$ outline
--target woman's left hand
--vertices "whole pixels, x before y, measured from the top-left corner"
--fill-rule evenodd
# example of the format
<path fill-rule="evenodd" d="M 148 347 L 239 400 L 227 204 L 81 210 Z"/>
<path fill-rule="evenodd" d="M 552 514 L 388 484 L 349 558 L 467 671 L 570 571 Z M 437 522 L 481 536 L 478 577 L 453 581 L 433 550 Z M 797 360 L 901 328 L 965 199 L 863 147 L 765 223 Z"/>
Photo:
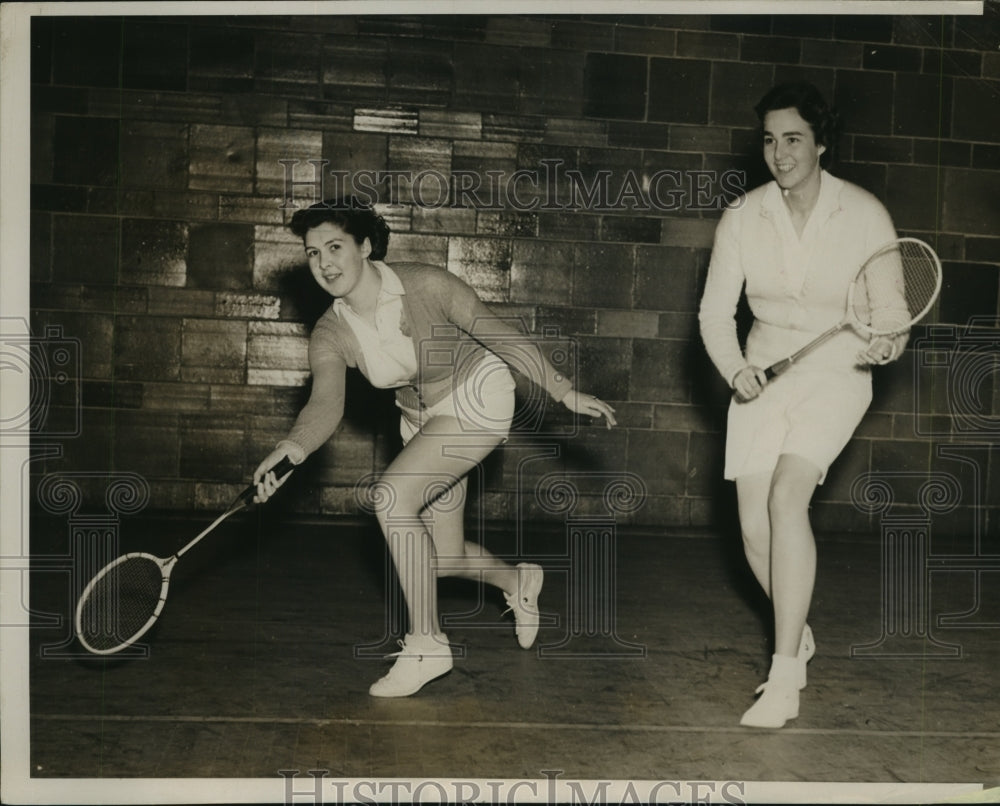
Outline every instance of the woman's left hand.
<path fill-rule="evenodd" d="M 877 336 L 872 338 L 867 348 L 858 354 L 858 359 L 860 363 L 872 365 L 883 365 L 895 360 L 900 356 L 905 348 L 908 338 L 908 332 L 891 336 Z"/>
<path fill-rule="evenodd" d="M 614 410 L 611 406 L 592 395 L 580 392 L 572 389 L 563 399 L 562 403 L 573 412 L 594 417 L 603 416 L 606 420 L 608 429 L 617 424 L 614 414 Z"/>

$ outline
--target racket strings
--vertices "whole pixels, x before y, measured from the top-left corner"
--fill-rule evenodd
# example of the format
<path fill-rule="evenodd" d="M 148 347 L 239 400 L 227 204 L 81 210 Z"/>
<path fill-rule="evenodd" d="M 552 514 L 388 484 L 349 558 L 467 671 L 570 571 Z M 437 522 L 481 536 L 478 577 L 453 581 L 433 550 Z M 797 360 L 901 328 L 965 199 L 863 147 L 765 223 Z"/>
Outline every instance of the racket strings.
<path fill-rule="evenodd" d="M 164 576 L 160 565 L 151 557 L 138 556 L 127 558 L 113 567 L 96 582 L 80 606 L 80 638 L 95 651 L 108 651 L 126 644 L 147 625 L 156 613 L 161 598 Z"/>
<path fill-rule="evenodd" d="M 878 253 L 866 262 L 855 288 L 853 303 L 855 314 L 860 322 L 867 324 L 876 332 L 887 333 L 905 330 L 924 313 L 936 296 L 939 283 L 939 264 L 933 252 L 921 242 L 901 241 Z"/>

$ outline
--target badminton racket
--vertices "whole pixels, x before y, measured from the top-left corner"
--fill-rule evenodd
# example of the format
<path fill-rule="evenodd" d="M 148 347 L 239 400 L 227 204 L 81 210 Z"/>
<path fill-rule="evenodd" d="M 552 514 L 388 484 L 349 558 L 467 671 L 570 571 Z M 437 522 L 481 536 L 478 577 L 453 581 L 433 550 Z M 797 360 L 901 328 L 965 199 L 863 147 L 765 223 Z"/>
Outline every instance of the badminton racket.
<path fill-rule="evenodd" d="M 844 328 L 850 326 L 862 335 L 875 336 L 892 336 L 905 332 L 928 313 L 939 295 L 942 283 L 941 263 L 933 249 L 921 240 L 914 238 L 900 238 L 878 249 L 861 267 L 848 289 L 845 314 L 841 321 L 786 358 L 763 370 L 768 381 L 784 372 L 802 357 L 831 338 Z"/>
<path fill-rule="evenodd" d="M 80 597 L 75 612 L 74 625 L 78 640 L 91 653 L 102 655 L 112 654 L 129 646 L 150 630 L 159 617 L 166 601 L 171 574 L 178 560 L 228 517 L 251 504 L 256 492 L 256 485 L 250 485 L 236 497 L 224 513 L 186 545 L 170 557 L 164 559 L 145 552 L 133 552 L 122 555 L 100 570 L 88 584 Z M 278 479 L 283 478 L 294 466 L 286 456 L 271 469 Z"/>

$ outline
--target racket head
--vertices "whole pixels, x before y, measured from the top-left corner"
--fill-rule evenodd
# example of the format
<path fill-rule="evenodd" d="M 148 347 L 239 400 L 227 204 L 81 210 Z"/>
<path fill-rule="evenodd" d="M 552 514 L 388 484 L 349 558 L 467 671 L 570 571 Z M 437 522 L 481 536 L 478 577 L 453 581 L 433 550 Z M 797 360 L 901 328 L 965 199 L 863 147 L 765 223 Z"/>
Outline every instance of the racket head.
<path fill-rule="evenodd" d="M 893 335 L 905 332 L 931 310 L 940 293 L 943 277 L 940 260 L 932 248 L 920 239 L 907 237 L 895 240 L 878 249 L 863 265 L 849 288 L 847 308 L 851 326 L 871 335 Z"/>
<path fill-rule="evenodd" d="M 133 644 L 153 626 L 162 611 L 166 598 L 171 571 L 176 561 L 176 555 L 166 560 L 144 552 L 132 552 L 121 556 L 100 570 L 88 584 L 81 595 L 75 611 L 74 626 L 78 641 L 91 653 L 101 655 L 112 654 Z"/>

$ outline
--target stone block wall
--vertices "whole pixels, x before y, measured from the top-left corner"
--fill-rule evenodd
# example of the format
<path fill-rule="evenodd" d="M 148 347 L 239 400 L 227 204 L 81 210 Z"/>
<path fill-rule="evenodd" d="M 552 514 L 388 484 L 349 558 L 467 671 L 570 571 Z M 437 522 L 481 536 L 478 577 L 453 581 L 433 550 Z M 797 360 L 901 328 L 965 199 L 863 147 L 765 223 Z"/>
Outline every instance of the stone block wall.
<path fill-rule="evenodd" d="M 946 280 L 935 331 L 915 333 L 914 348 L 896 366 L 878 370 L 873 410 L 815 498 L 820 529 L 868 529 L 872 519 L 852 502 L 852 484 L 870 472 L 950 473 L 957 465 L 939 452 L 945 444 L 996 443 L 1000 413 L 997 334 L 1000 250 L 1000 25 L 994 4 L 984 17 L 800 16 L 553 16 L 35 17 L 31 27 L 31 328 L 77 341 L 80 398 L 49 399 L 44 413 L 52 424 L 80 417 L 75 434 L 59 438 L 63 456 L 35 463 L 36 471 L 131 471 L 149 479 L 156 509 L 210 508 L 241 487 L 260 458 L 286 431 L 308 392 L 307 340 L 311 323 L 329 303 L 304 274 L 302 248 L 284 227 L 292 209 L 348 186 L 374 196 L 393 229 L 389 259 L 431 262 L 466 279 L 502 315 L 519 318 L 530 331 L 570 342 L 576 382 L 616 406 L 621 425 L 609 432 L 549 404 L 539 430 L 521 432 L 488 460 L 473 486 L 474 511 L 487 518 L 552 517 L 532 500 L 533 484 L 550 473 L 629 472 L 644 481 L 646 504 L 627 518 L 637 525 L 681 527 L 732 524 L 733 490 L 720 479 L 727 389 L 715 375 L 697 335 L 696 311 L 721 203 L 765 179 L 751 106 L 774 81 L 808 78 L 839 106 L 847 123 L 834 171 L 884 200 L 900 232 L 930 240 L 945 261 Z M 354 483 L 385 466 L 398 446 L 391 397 L 352 377 L 346 423 L 275 505 L 310 513 L 357 513 Z M 999 504 L 1000 460 L 992 449 L 975 453 L 982 495 L 962 503 L 985 513 Z M 581 482 L 582 505 L 600 511 L 602 492 Z M 954 381 L 969 356 L 988 365 Z"/>

